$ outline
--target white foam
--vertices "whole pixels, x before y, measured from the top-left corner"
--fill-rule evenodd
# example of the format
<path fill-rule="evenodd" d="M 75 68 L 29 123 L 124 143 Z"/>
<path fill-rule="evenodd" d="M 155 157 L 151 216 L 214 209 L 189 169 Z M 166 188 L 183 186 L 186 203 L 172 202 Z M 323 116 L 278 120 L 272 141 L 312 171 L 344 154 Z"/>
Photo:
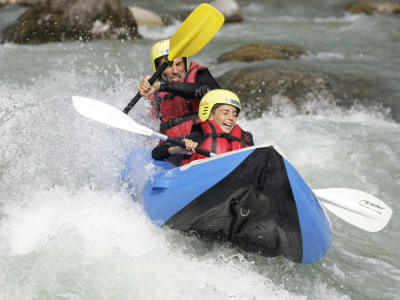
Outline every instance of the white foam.
<path fill-rule="evenodd" d="M 339 60 L 344 60 L 345 56 L 341 53 L 329 52 L 318 52 L 320 53 L 303 55 L 299 58 L 305 60 L 315 60 L 315 59 L 324 61 Z"/>
<path fill-rule="evenodd" d="M 302 296 L 295 296 L 255 271 L 252 263 L 243 257 L 218 248 L 203 257 L 194 255 L 197 250 L 191 247 L 189 238 L 181 236 L 176 232 L 160 228 L 150 223 L 139 204 L 132 201 L 127 195 L 85 188 L 72 192 L 62 187 L 57 187 L 51 190 L 34 193 L 31 197 L 5 205 L 0 223 L 0 267 L 5 278 L 0 277 L 0 296 L 3 298 L 19 296 L 19 291 L 23 288 L 28 297 L 35 297 L 43 291 L 52 296 L 84 297 L 95 298 L 101 296 L 110 299 L 126 299 L 126 296 L 143 299 L 185 299 L 189 294 L 192 299 L 241 299 L 248 297 L 255 299 L 306 299 Z"/>
<path fill-rule="evenodd" d="M 159 27 L 143 25 L 138 28 L 139 32 L 144 38 L 149 39 L 156 41 L 158 40 L 172 38 L 170 37 L 174 34 L 181 24 L 182 23 L 175 20 L 172 25 Z"/>

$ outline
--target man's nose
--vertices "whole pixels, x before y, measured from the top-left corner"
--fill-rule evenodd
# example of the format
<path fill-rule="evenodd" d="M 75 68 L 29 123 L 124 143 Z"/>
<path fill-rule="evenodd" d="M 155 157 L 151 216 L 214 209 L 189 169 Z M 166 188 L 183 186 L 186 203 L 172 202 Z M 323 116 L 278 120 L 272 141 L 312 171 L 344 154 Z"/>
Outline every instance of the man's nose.
<path fill-rule="evenodd" d="M 172 72 L 176 73 L 177 71 L 177 66 L 176 65 L 172 65 Z"/>

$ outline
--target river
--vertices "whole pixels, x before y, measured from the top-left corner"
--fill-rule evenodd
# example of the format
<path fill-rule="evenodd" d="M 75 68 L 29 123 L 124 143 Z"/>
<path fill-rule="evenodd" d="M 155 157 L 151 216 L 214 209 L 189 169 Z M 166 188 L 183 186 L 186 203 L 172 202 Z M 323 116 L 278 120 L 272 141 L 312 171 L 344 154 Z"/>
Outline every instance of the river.
<path fill-rule="evenodd" d="M 241 254 L 235 249 L 216 244 L 208 245 L 194 237 L 153 225 L 144 213 L 139 194 L 135 202 L 121 186 L 118 178 L 127 154 L 135 147 L 154 147 L 156 140 L 107 127 L 78 115 L 72 105 L 71 96 L 76 95 L 98 99 L 122 109 L 136 93 L 140 78 L 151 71 L 148 56 L 150 47 L 156 40 L 172 36 L 180 23 L 163 28 L 139 27 L 144 39 L 124 42 L 108 41 L 55 43 L 32 46 L 9 44 L 0 45 L 0 299 L 339 299 L 399 299 L 400 275 L 400 222 L 397 214 L 400 208 L 400 127 L 399 122 L 400 80 L 400 25 L 398 16 L 379 15 L 371 16 L 346 14 L 343 9 L 347 1 L 257 1 L 243 0 L 239 3 L 246 22 L 224 25 L 213 40 L 191 59 L 209 67 L 213 75 L 218 76 L 233 68 L 248 65 L 242 62 L 216 63 L 218 56 L 241 45 L 256 42 L 276 42 L 300 45 L 311 52 L 297 60 L 253 63 L 267 65 L 271 63 L 307 65 L 339 73 L 354 72 L 364 74 L 385 85 L 392 98 L 378 97 L 367 105 L 361 101 L 348 108 L 343 108 L 321 96 L 306 103 L 311 114 L 297 114 L 277 95 L 270 112 L 257 119 L 239 119 L 241 127 L 253 133 L 256 144 L 276 143 L 312 188 L 343 187 L 359 189 L 374 195 L 393 208 L 393 216 L 386 228 L 377 233 L 367 233 L 330 214 L 333 230 L 333 243 L 325 257 L 310 265 L 296 264 L 282 257 L 268 258 L 253 254 Z M 157 5 L 141 0 L 125 2 L 162 12 L 179 7 L 193 8 L 194 1 L 156 1 Z M 149 118 L 149 105 L 142 99 L 129 115 L 136 121 L 157 130 L 158 122 Z M 14 7 L 0 8 L 0 29 L 16 19 L 23 9 Z"/>

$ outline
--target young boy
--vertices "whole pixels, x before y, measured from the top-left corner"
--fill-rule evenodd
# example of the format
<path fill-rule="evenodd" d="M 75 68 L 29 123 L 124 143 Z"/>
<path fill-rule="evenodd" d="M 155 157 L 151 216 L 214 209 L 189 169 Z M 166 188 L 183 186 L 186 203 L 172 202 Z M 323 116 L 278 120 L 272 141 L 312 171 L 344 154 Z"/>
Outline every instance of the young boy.
<path fill-rule="evenodd" d="M 190 134 L 183 139 L 186 145 L 186 149 L 179 146 L 174 146 L 170 144 L 162 144 L 153 149 L 152 154 L 153 159 L 161 160 L 166 159 L 177 165 L 182 165 L 197 159 L 205 158 L 206 157 L 195 152 L 196 146 L 217 154 L 235 150 L 254 145 L 253 139 L 251 133 L 242 130 L 236 122 L 241 109 L 240 100 L 236 94 L 230 91 L 222 89 L 217 89 L 209 92 L 202 97 L 199 107 L 199 117 L 202 122 L 193 126 Z"/>

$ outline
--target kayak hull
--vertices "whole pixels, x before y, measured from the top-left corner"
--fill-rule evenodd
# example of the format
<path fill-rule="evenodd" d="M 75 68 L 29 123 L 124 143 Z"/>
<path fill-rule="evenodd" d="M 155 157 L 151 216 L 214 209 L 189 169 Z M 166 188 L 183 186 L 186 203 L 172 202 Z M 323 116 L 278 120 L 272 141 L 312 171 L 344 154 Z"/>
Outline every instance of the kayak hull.
<path fill-rule="evenodd" d="M 159 224 L 164 224 L 178 230 L 187 231 L 196 231 L 199 235 L 208 239 L 227 241 L 246 251 L 257 252 L 267 256 L 281 255 L 298 263 L 312 263 L 325 255 L 332 241 L 332 231 L 328 218 L 315 195 L 291 164 L 272 147 L 255 146 L 219 155 L 215 157 L 196 161 L 181 167 L 174 167 L 166 162 L 156 162 L 157 167 L 153 170 L 153 174 L 146 181 L 142 189 L 145 209 L 151 220 Z M 128 158 L 126 166 L 132 166 L 132 159 Z"/>

